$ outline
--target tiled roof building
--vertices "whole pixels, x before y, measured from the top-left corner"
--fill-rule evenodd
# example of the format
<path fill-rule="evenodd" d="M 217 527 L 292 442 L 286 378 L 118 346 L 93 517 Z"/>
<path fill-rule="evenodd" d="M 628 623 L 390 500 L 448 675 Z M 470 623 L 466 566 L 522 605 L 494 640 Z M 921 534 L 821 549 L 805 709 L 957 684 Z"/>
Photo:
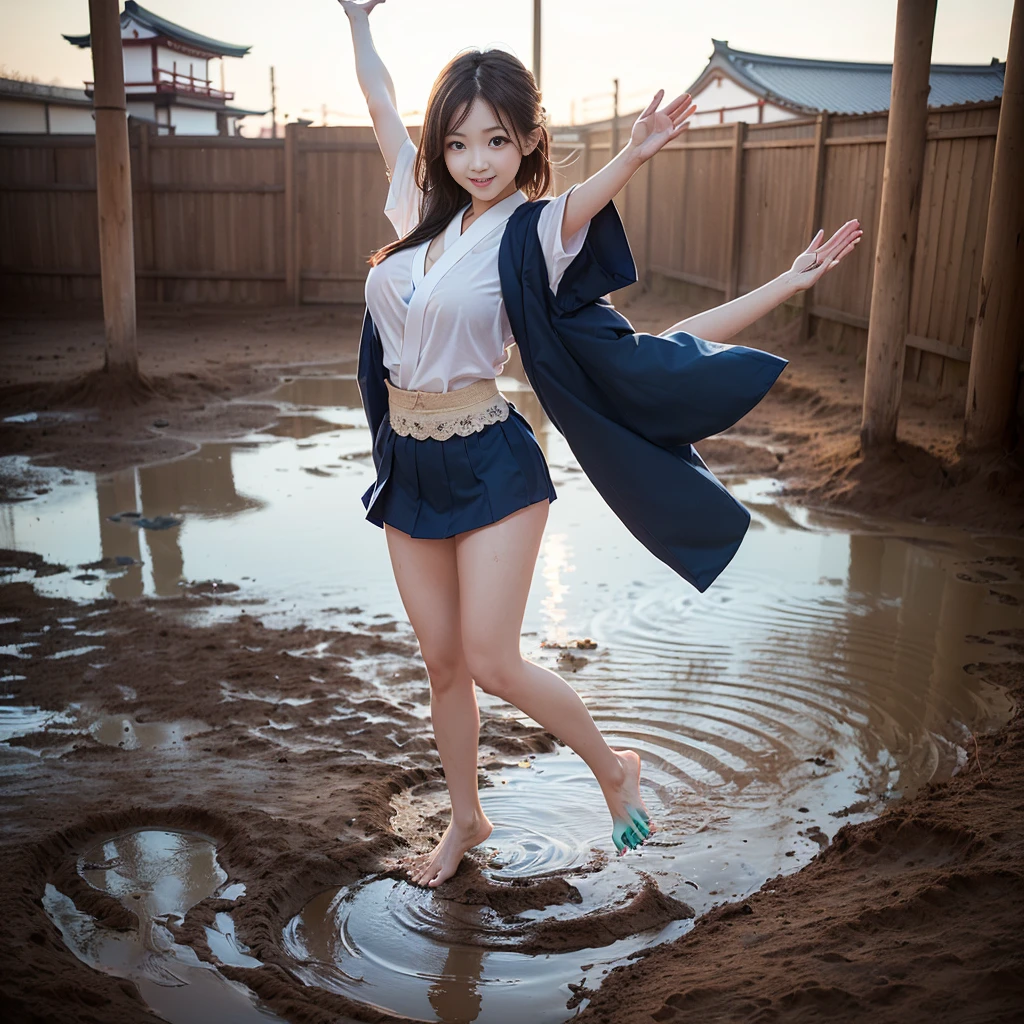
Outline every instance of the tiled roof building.
<path fill-rule="evenodd" d="M 740 120 L 751 122 L 784 120 L 822 112 L 853 114 L 888 111 L 890 101 L 892 64 L 796 58 L 731 49 L 727 41 L 713 40 L 714 50 L 705 69 L 689 88 L 699 109 L 694 126 Z M 929 106 L 936 107 L 991 100 L 1001 96 L 1005 66 L 994 58 L 988 65 L 961 65 L 935 64 L 931 66 Z"/>

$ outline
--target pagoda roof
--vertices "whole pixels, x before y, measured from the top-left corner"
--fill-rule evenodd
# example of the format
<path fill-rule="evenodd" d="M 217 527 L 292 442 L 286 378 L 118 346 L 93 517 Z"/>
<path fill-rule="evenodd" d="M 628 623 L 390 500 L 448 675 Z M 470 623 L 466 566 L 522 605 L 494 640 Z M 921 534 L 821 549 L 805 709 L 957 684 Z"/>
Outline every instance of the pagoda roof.
<path fill-rule="evenodd" d="M 165 19 L 142 7 L 133 0 L 126 0 L 124 10 L 120 16 L 120 24 L 123 29 L 133 22 L 139 26 L 152 32 L 157 36 L 164 36 L 181 44 L 214 56 L 244 57 L 250 50 L 252 45 L 234 44 L 216 40 L 192 31 Z M 81 48 L 89 48 L 91 44 L 90 34 L 76 36 L 64 34 L 63 37 L 70 43 Z"/>
<path fill-rule="evenodd" d="M 737 50 L 724 41 L 713 39 L 713 52 L 707 66 L 688 91 L 693 92 L 703 87 L 718 74 L 724 73 L 758 96 L 794 111 L 811 113 L 823 110 L 849 114 L 886 111 L 890 103 L 892 64 L 799 58 Z M 993 58 L 990 64 L 980 65 L 931 64 L 928 106 L 942 106 L 987 101 L 1001 96 L 1006 64 Z"/>

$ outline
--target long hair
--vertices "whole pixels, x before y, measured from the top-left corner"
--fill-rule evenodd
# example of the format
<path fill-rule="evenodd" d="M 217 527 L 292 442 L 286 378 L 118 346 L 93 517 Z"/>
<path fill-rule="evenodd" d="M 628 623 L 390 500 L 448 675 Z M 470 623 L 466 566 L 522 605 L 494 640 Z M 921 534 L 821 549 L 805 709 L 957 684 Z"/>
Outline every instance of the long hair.
<path fill-rule="evenodd" d="M 515 182 L 517 188 L 524 191 L 529 201 L 547 194 L 551 183 L 550 138 L 546 124 L 547 116 L 533 75 L 514 55 L 499 49 L 480 50 L 475 48 L 456 55 L 442 70 L 431 89 L 413 172 L 422 194 L 419 221 L 413 231 L 374 252 L 368 261 L 372 267 L 396 251 L 415 246 L 437 235 L 466 203 L 467 193 L 451 176 L 444 159 L 444 137 L 458 128 L 467 117 L 474 98 L 479 96 L 493 108 L 499 123 L 522 150 L 530 133 L 539 128 L 541 132 L 540 142 L 532 152 L 523 158 Z M 456 120 L 457 113 L 464 104 L 463 115 Z"/>

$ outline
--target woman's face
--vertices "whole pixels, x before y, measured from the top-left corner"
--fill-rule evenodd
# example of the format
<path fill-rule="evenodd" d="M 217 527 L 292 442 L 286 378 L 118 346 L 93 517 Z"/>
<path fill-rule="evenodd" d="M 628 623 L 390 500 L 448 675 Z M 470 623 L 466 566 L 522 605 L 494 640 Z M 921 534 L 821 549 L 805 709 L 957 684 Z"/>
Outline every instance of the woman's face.
<path fill-rule="evenodd" d="M 473 101 L 468 116 L 455 131 L 445 136 L 444 143 L 445 162 L 453 179 L 478 202 L 489 205 L 513 194 L 516 189 L 515 180 L 523 156 L 533 151 L 537 143 L 531 139 L 527 142 L 525 150 L 521 154 L 514 140 L 500 125 L 490 105 L 477 96 Z"/>

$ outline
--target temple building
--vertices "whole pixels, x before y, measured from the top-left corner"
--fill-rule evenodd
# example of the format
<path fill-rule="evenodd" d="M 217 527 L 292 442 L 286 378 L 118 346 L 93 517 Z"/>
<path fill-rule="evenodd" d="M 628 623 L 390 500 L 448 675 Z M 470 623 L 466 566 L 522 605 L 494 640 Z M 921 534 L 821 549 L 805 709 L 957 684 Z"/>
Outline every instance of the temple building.
<path fill-rule="evenodd" d="M 244 57 L 252 47 L 212 39 L 162 18 L 131 0 L 126 0 L 120 19 L 124 64 L 125 86 L 128 114 L 136 119 L 155 123 L 159 134 L 200 135 L 236 135 L 239 120 L 249 115 L 264 115 L 267 110 L 250 110 L 228 105 L 235 95 L 224 88 L 224 57 Z M 63 35 L 73 46 L 90 48 L 90 35 Z M 210 63 L 219 58 L 219 88 L 213 87 Z M 92 82 L 85 82 L 85 96 L 92 97 Z"/>
<path fill-rule="evenodd" d="M 773 122 L 812 116 L 822 111 L 841 114 L 856 114 L 887 111 L 890 103 L 892 64 L 798 58 L 736 50 L 725 41 L 712 39 L 713 52 L 707 65 L 688 90 L 699 109 L 690 122 L 695 127 L 731 122 Z M 1006 63 L 993 58 L 990 64 L 976 65 L 931 64 L 929 108 L 987 101 L 1001 97 Z"/>

